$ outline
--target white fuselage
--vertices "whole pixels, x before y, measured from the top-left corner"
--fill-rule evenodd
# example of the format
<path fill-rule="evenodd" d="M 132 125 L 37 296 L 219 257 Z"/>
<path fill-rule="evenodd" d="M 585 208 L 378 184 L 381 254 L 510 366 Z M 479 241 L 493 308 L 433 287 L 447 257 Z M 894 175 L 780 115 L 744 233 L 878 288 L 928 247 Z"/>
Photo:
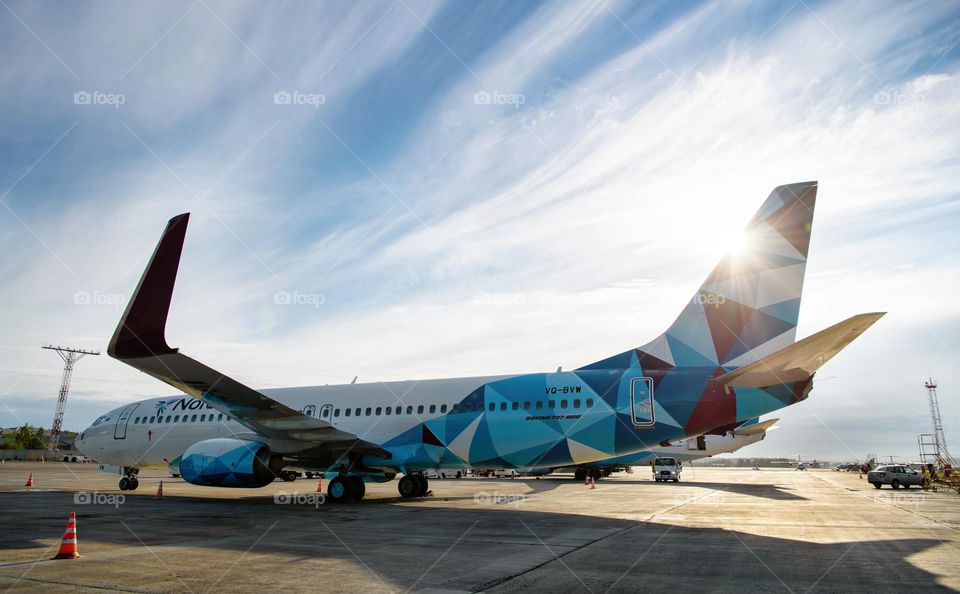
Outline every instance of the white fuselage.
<path fill-rule="evenodd" d="M 185 394 L 133 402 L 104 414 L 78 436 L 77 447 L 86 455 L 105 464 L 138 468 L 167 466 L 193 444 L 206 439 L 228 437 L 269 442 L 240 423 L 202 401 Z M 462 397 L 486 383 L 512 376 L 482 376 L 478 377 L 265 389 L 262 393 L 291 408 L 329 422 L 336 427 L 374 443 L 383 443 L 424 421 L 447 414 Z M 517 417 L 517 440 L 523 439 L 522 417 Z M 286 443 L 270 443 L 274 451 L 282 452 Z"/>

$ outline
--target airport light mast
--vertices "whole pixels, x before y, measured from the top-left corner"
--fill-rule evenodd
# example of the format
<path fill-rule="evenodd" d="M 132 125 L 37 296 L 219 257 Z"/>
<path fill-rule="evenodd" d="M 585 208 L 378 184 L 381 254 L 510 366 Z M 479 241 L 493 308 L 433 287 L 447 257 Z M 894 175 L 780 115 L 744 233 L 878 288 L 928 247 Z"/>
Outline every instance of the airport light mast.
<path fill-rule="evenodd" d="M 51 453 L 56 451 L 59 438 L 73 369 L 75 362 L 87 355 L 98 356 L 100 352 L 96 351 L 44 344 L 41 348 L 56 351 L 64 361 L 64 367 L 58 400 L 47 448 Z"/>

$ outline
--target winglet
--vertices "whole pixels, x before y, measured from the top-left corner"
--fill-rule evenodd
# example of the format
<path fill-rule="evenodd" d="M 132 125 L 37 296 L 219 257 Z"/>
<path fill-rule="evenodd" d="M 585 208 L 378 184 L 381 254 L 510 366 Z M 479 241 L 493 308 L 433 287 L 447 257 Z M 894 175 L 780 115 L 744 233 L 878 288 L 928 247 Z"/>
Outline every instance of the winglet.
<path fill-rule="evenodd" d="M 170 219 L 163 234 L 139 283 L 119 322 L 108 348 L 108 354 L 115 359 L 129 359 L 174 353 L 178 350 L 168 346 L 165 339 L 165 328 L 190 213 L 184 213 Z"/>

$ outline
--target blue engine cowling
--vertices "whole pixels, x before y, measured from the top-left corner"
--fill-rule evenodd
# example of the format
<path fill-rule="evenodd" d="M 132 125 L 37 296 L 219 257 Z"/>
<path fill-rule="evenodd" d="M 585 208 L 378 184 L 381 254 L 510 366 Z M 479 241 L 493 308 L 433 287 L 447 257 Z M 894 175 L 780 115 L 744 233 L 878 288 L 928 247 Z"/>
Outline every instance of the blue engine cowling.
<path fill-rule="evenodd" d="M 197 442 L 188 448 L 181 457 L 180 470 L 183 479 L 195 485 L 229 487 L 257 488 L 269 485 L 276 477 L 270 466 L 272 456 L 268 447 L 263 443 L 245 440 L 228 438 L 217 438 Z"/>

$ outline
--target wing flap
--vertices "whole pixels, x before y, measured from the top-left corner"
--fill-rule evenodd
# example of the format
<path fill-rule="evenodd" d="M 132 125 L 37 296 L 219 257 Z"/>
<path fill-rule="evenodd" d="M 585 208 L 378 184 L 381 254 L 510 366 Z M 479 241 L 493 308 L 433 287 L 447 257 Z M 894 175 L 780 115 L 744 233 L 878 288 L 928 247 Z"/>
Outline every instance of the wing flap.
<path fill-rule="evenodd" d="M 764 387 L 805 380 L 881 318 L 886 312 L 875 312 L 856 315 L 752 363 L 717 377 L 715 381 L 727 386 L 736 387 Z"/>

